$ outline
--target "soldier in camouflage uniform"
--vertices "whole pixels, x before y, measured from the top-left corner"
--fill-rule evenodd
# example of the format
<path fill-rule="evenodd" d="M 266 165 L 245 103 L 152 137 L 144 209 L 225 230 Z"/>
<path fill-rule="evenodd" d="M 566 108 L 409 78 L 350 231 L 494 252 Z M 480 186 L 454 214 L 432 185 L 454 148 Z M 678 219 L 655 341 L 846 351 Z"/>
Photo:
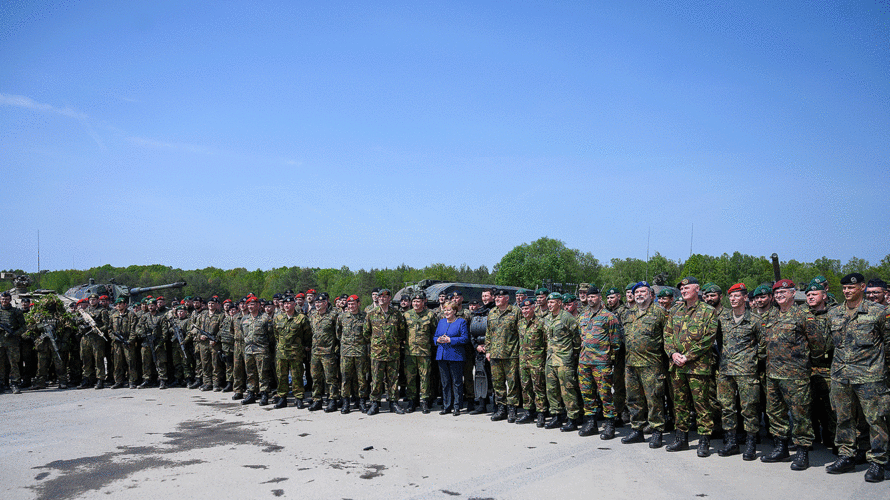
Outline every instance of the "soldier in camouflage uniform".
<path fill-rule="evenodd" d="M 780 310 L 768 321 L 762 321 L 761 325 L 766 344 L 767 364 L 766 372 L 767 388 L 767 401 L 766 410 L 770 420 L 770 430 L 776 443 L 773 452 L 760 458 L 764 462 L 775 462 L 789 458 L 788 443 L 789 431 L 798 449 L 791 466 L 791 470 L 804 470 L 809 467 L 808 452 L 814 438 L 810 417 L 811 395 L 810 381 L 811 359 L 821 356 L 826 348 L 826 333 L 819 322 L 812 321 L 805 310 L 794 304 L 795 285 L 791 280 L 778 280 L 773 287 L 773 294 Z M 788 416 L 789 408 L 794 422 L 794 429 L 790 428 Z"/>
<path fill-rule="evenodd" d="M 232 317 L 234 338 L 233 349 L 233 366 L 232 371 L 233 389 L 234 393 L 232 397 L 233 400 L 243 400 L 246 389 L 245 346 L 243 333 L 240 326 L 241 321 L 248 312 L 248 308 L 246 299 L 239 302 L 238 307 L 239 311 Z"/>
<path fill-rule="evenodd" d="M 560 430 L 564 432 L 577 431 L 582 419 L 582 411 L 577 376 L 577 360 L 581 345 L 579 322 L 570 314 L 562 309 L 562 296 L 556 292 L 549 294 L 547 302 L 550 313 L 545 322 L 545 332 L 547 340 L 546 379 L 547 392 L 552 419 L 545 424 L 545 428 L 552 429 L 559 427 L 561 422 L 565 421 Z"/>
<path fill-rule="evenodd" d="M 502 289 L 495 292 L 495 307 L 489 312 L 487 326 L 485 344 L 486 357 L 491 365 L 493 390 L 495 394 L 496 411 L 491 418 L 492 422 L 507 419 L 510 424 L 516 421 L 515 407 L 519 404 L 518 395 L 519 391 L 518 386 L 519 343 L 518 328 L 520 311 L 513 306 L 509 304 L 509 291 Z"/>
<path fill-rule="evenodd" d="M 596 285 L 590 285 L 587 297 L 591 303 L 578 317 L 581 337 L 581 347 L 578 363 L 578 376 L 580 391 L 583 400 L 586 420 L 578 434 L 583 437 L 590 436 L 599 432 L 595 415 L 599 405 L 605 419 L 603 431 L 600 436 L 603 440 L 614 439 L 616 414 L 612 399 L 613 370 L 622 343 L 623 333 L 621 324 L 616 316 L 604 308 L 600 291 Z M 598 403 L 594 395 L 598 396 Z"/>
<path fill-rule="evenodd" d="M 81 341 L 80 348 L 83 373 L 83 379 L 78 389 L 87 388 L 90 384 L 90 377 L 96 379 L 95 388 L 100 389 L 104 388 L 105 370 L 105 345 L 107 336 L 108 316 L 107 310 L 99 306 L 99 295 L 94 293 L 89 296 L 89 307 L 85 309 L 86 314 L 92 318 L 97 326 L 85 331 Z"/>
<path fill-rule="evenodd" d="M 836 415 L 830 401 L 830 384 L 831 380 L 830 371 L 834 350 L 832 345 L 827 342 L 825 351 L 822 356 L 811 359 L 812 365 L 811 377 L 812 405 L 812 420 L 814 432 L 818 430 L 821 441 L 827 448 L 834 448 L 835 432 L 837 425 Z M 820 323 L 820 330 L 829 332 L 828 319 L 827 296 L 822 285 L 811 281 L 805 290 L 810 320 Z"/>
<path fill-rule="evenodd" d="M 841 282 L 845 303 L 829 310 L 828 321 L 835 351 L 831 369 L 831 400 L 837 415 L 836 443 L 840 456 L 838 460 L 825 468 L 827 472 L 836 474 L 851 471 L 855 468 L 856 434 L 856 423 L 853 409 L 858 401 L 869 429 L 871 447 L 866 456 L 870 464 L 865 476 L 866 482 L 879 482 L 884 480 L 884 469 L 887 464 L 888 428 L 886 417 L 890 408 L 890 399 L 886 378 L 886 343 L 890 313 L 885 306 L 864 299 L 864 277 L 857 272 L 843 276 Z"/>
<path fill-rule="evenodd" d="M 407 412 L 412 413 L 416 408 L 418 400 L 418 384 L 419 386 L 419 400 L 422 413 L 429 414 L 429 399 L 431 395 L 431 371 L 433 348 L 433 337 L 438 323 L 436 314 L 426 308 L 426 295 L 421 291 L 411 298 L 411 309 L 404 314 L 407 328 L 405 365 L 406 383 Z"/>
<path fill-rule="evenodd" d="M 227 309 L 224 301 L 224 308 L 226 316 L 220 329 L 220 346 L 223 360 L 225 367 L 225 373 L 226 385 L 222 388 L 224 393 L 233 391 L 234 373 L 234 350 L 235 338 L 234 333 L 235 329 L 236 317 L 239 311 L 238 306 L 230 305 Z"/>
<path fill-rule="evenodd" d="M 244 315 L 236 326 L 244 343 L 244 362 L 247 381 L 247 392 L 240 404 L 245 405 L 257 402 L 257 392 L 260 394 L 259 405 L 268 404 L 268 393 L 270 389 L 270 380 L 266 375 L 267 365 L 272 361 L 270 341 L 274 334 L 272 322 L 260 309 L 259 299 L 253 296 L 246 301 L 248 313 Z M 236 341 L 239 334 L 236 333 Z"/>
<path fill-rule="evenodd" d="M 624 340 L 622 336 L 621 345 L 616 355 L 613 377 L 613 403 L 615 407 L 616 414 L 622 417 L 621 420 L 615 420 L 616 427 L 621 427 L 625 421 L 630 422 L 630 416 L 626 406 L 625 363 L 626 355 L 624 349 Z M 607 298 L 606 309 L 614 314 L 622 325 L 627 321 L 628 314 L 634 309 L 633 288 L 637 283 L 629 283 L 625 289 L 626 305 L 620 302 L 621 293 L 619 289 L 614 287 L 607 290 Z"/>
<path fill-rule="evenodd" d="M 632 432 L 620 441 L 625 444 L 640 443 L 644 441 L 644 430 L 647 424 L 653 428 L 648 447 L 655 449 L 661 447 L 665 428 L 665 403 L 664 330 L 667 319 L 667 313 L 653 302 L 653 293 L 650 286 L 641 284 L 634 289 L 634 299 L 636 307 L 627 315 L 623 328 L 625 337 L 626 355 L 625 379 L 627 384 L 628 406 L 630 411 Z"/>
<path fill-rule="evenodd" d="M 367 402 L 370 392 L 368 379 L 370 362 L 369 355 L 369 345 L 363 334 L 363 330 L 366 314 L 360 308 L 360 298 L 356 295 L 352 295 L 347 298 L 347 310 L 338 316 L 337 325 L 337 337 L 340 344 L 341 354 L 340 362 L 341 382 L 341 394 L 343 398 L 341 413 L 350 413 L 350 400 L 358 399 L 358 406 L 361 412 L 367 412 Z"/>
<path fill-rule="evenodd" d="M 338 314 L 329 304 L 329 297 L 327 293 L 320 293 L 315 300 L 315 307 L 309 316 L 312 332 L 312 355 L 311 364 L 314 383 L 311 404 L 308 411 L 322 410 L 322 400 L 326 390 L 328 394 L 328 405 L 324 408 L 324 412 L 334 412 L 339 404 L 340 396 L 339 365 L 339 345 L 336 332 Z"/>
<path fill-rule="evenodd" d="M 166 317 L 158 312 L 155 299 L 147 299 L 148 310 L 139 321 L 136 328 L 138 336 L 141 341 L 142 370 L 143 382 L 136 388 L 143 389 L 149 387 L 151 381 L 152 367 L 158 372 L 159 389 L 166 389 L 167 375 L 167 355 L 165 347 L 165 342 L 169 334 L 170 328 Z M 155 347 L 152 352 L 152 345 Z"/>
<path fill-rule="evenodd" d="M 197 332 L 194 328 L 199 318 L 205 311 L 203 301 L 201 297 L 197 296 L 191 298 L 192 308 L 189 313 L 189 326 L 187 330 L 188 344 L 192 346 L 186 353 L 191 355 L 194 362 L 194 381 L 186 387 L 190 389 L 196 389 L 203 386 L 204 369 L 201 356 L 199 340 L 197 336 Z"/>
<path fill-rule="evenodd" d="M 744 283 L 736 283 L 728 291 L 731 308 L 724 308 L 718 315 L 718 342 L 721 347 L 717 380 L 717 397 L 720 404 L 724 434 L 724 447 L 717 451 L 720 456 L 731 456 L 741 453 L 737 440 L 738 412 L 741 411 L 744 429 L 747 434 L 743 459 L 747 461 L 754 460 L 756 453 L 756 438 L 760 425 L 760 415 L 759 406 L 761 389 L 757 371 L 758 360 L 765 355 L 762 345 L 762 334 L 760 330 L 760 317 L 746 309 L 745 299 L 748 291 Z M 736 393 L 740 402 L 736 405 Z"/>
<path fill-rule="evenodd" d="M 191 366 L 189 360 L 193 355 L 192 333 L 189 329 L 193 326 L 193 322 L 189 315 L 188 308 L 184 305 L 180 304 L 173 308 L 174 317 L 169 322 L 174 335 L 171 341 L 174 377 L 182 381 L 185 388 L 196 382 L 192 379 L 191 372 Z M 177 329 L 183 340 L 182 346 L 175 337 Z"/>
<path fill-rule="evenodd" d="M 118 340 L 117 335 L 113 335 L 112 354 L 115 359 L 114 366 L 114 385 L 110 388 L 117 389 L 129 385 L 130 389 L 135 389 L 139 376 L 137 360 L 138 353 L 134 336 L 139 317 L 129 310 L 127 300 L 120 296 L 115 302 L 115 311 L 109 316 L 109 331 L 118 334 L 130 344 L 128 345 Z"/>
<path fill-rule="evenodd" d="M 11 293 L 3 292 L 0 296 L 0 323 L 5 327 L 0 333 L 0 374 L 4 373 L 3 364 L 8 362 L 9 370 L 9 383 L 14 394 L 20 394 L 21 377 L 20 373 L 21 365 L 21 354 L 20 347 L 21 335 L 25 332 L 26 324 L 24 316 L 21 310 L 11 305 Z M 0 386 L 2 386 L 2 380 L 0 380 Z"/>
<path fill-rule="evenodd" d="M 312 331 L 309 321 L 302 312 L 297 310 L 294 298 L 287 294 L 281 301 L 282 312 L 276 315 L 273 321 L 274 331 L 276 339 L 276 362 L 278 378 L 278 385 L 274 408 L 279 409 L 287 407 L 287 395 L 292 389 L 295 399 L 295 404 L 298 409 L 303 409 L 304 388 L 302 378 L 303 358 L 305 347 L 311 345 L 312 339 Z M 292 382 L 289 387 L 289 376 Z"/>
<path fill-rule="evenodd" d="M 543 427 L 547 404 L 545 373 L 544 374 L 547 347 L 543 321 L 535 315 L 535 301 L 531 299 L 525 299 L 521 304 L 522 317 L 519 321 L 518 327 L 519 343 L 519 368 L 520 382 L 525 411 L 517 420 L 517 424 L 536 422 L 538 427 Z"/>
<path fill-rule="evenodd" d="M 693 405 L 696 413 L 698 429 L 700 436 L 697 452 L 698 456 L 703 458 L 709 456 L 710 436 L 713 430 L 713 410 L 709 401 L 710 386 L 713 382 L 713 357 L 712 345 L 717 332 L 718 323 L 714 308 L 698 299 L 699 287 L 697 279 L 688 276 L 678 284 L 684 301 L 677 304 L 668 315 L 664 332 L 664 348 L 671 361 L 670 372 L 673 389 L 673 400 L 677 422 L 675 439 L 666 449 L 671 452 L 688 449 L 688 434 L 691 424 Z"/>
<path fill-rule="evenodd" d="M 224 366 L 218 355 L 221 346 L 213 345 L 209 337 L 202 332 L 210 333 L 214 339 L 218 340 L 220 329 L 224 320 L 225 316 L 221 309 L 221 305 L 218 297 L 214 296 L 207 301 L 208 308 L 196 316 L 192 328 L 192 336 L 195 340 L 195 344 L 201 359 L 202 373 L 202 391 L 214 390 L 218 392 L 223 389 L 225 375 Z"/>
<path fill-rule="evenodd" d="M 37 356 L 37 368 L 36 377 L 32 389 L 46 389 L 50 366 L 54 366 L 59 388 L 64 390 L 67 386 L 67 376 L 65 366 L 65 359 L 70 339 L 77 327 L 74 318 L 66 311 L 64 306 L 56 295 L 47 295 L 36 302 L 25 316 L 28 331 L 22 335 L 33 339 Z M 59 352 L 55 353 L 50 336 L 54 338 Z"/>
<path fill-rule="evenodd" d="M 535 309 L 535 315 L 542 323 L 550 314 L 547 304 L 548 297 L 550 293 L 547 288 L 542 287 L 535 290 L 535 300 L 536 304 Z"/>
<path fill-rule="evenodd" d="M 379 412 L 380 401 L 383 390 L 387 389 L 390 411 L 399 414 L 404 414 L 404 410 L 397 404 L 398 394 L 398 382 L 399 350 L 405 339 L 406 325 L 403 315 L 391 306 L 391 292 L 387 289 L 381 289 L 378 295 L 378 306 L 366 315 L 363 333 L 370 345 L 370 353 L 372 384 L 370 397 L 372 402 L 366 414 L 373 415 Z"/>

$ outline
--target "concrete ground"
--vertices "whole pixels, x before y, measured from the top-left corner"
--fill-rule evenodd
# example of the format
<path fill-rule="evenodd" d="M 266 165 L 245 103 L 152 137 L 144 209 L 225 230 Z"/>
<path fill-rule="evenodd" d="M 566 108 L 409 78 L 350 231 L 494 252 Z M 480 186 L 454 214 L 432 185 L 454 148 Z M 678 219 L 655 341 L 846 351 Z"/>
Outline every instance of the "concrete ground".
<path fill-rule="evenodd" d="M 743 462 L 740 456 L 723 458 L 716 455 L 719 439 L 712 443 L 712 457 L 700 459 L 693 450 L 676 453 L 649 449 L 646 444 L 622 445 L 618 439 L 630 431 L 620 428 L 618 438 L 608 441 L 524 425 L 490 422 L 488 416 L 421 414 L 397 415 L 384 412 L 371 417 L 355 412 L 346 414 L 240 405 L 227 394 L 177 388 L 168 390 L 48 390 L 0 395 L 2 442 L 0 449 L 0 489 L 3 499 L 146 498 L 328 498 L 335 499 L 400 498 L 495 499 L 604 497 L 618 499 L 831 498 L 890 499 L 890 480 L 873 485 L 862 481 L 866 466 L 858 466 L 856 472 L 832 477 L 823 468 L 835 458 L 820 445 L 811 455 L 812 468 L 802 472 L 791 472 L 788 463 Z"/>

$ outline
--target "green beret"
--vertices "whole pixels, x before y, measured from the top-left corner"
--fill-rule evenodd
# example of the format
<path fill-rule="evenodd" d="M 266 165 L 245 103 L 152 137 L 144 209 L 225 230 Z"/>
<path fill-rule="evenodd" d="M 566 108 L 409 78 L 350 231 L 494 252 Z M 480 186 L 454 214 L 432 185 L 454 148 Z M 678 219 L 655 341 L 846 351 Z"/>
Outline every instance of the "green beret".
<path fill-rule="evenodd" d="M 722 293 L 722 291 L 720 287 L 714 283 L 708 282 L 702 288 L 702 293 L 712 293 L 710 292 L 718 293 Z"/>
<path fill-rule="evenodd" d="M 753 297 L 756 297 L 762 295 L 769 295 L 771 294 L 771 290 L 769 286 L 765 285 L 758 285 L 760 286 L 756 287 L 753 293 Z"/>
<path fill-rule="evenodd" d="M 614 294 L 621 294 L 621 291 L 616 287 L 612 287 L 607 290 L 606 295 L 607 296 Z"/>
<path fill-rule="evenodd" d="M 553 292 L 548 295 L 548 300 L 563 300 L 563 296 L 557 292 Z"/>
<path fill-rule="evenodd" d="M 119 297 L 119 298 L 115 300 L 114 304 L 125 303 L 128 301 L 125 298 L 121 297 Z"/>
<path fill-rule="evenodd" d="M 667 297 L 669 296 L 672 297 L 674 296 L 672 291 L 668 288 L 663 288 L 662 290 L 658 292 L 657 296 L 658 298 Z"/>
<path fill-rule="evenodd" d="M 633 288 L 636 284 L 636 282 L 631 282 L 633 283 L 629 283 L 625 288 L 625 291 L 632 290 Z"/>
<path fill-rule="evenodd" d="M 575 301 L 577 298 L 574 294 L 568 293 L 564 294 L 563 295 L 563 301 L 567 303 Z"/>
<path fill-rule="evenodd" d="M 547 295 L 550 293 L 548 289 L 544 287 L 540 287 L 542 288 L 538 288 L 535 292 L 535 295 Z"/>
<path fill-rule="evenodd" d="M 823 285 L 815 281 L 811 281 L 809 285 L 806 287 L 805 292 L 816 291 L 823 291 L 825 290 Z"/>
<path fill-rule="evenodd" d="M 818 275 L 810 281 L 820 284 L 824 286 L 827 282 L 827 279 L 822 275 Z"/>

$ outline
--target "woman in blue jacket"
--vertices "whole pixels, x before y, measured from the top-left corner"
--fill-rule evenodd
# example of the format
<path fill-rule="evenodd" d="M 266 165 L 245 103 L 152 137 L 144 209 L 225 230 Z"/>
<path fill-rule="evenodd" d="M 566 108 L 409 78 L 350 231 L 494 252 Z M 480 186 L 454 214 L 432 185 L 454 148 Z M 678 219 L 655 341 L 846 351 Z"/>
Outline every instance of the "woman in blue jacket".
<path fill-rule="evenodd" d="M 443 409 L 439 414 L 444 415 L 453 410 L 454 417 L 460 415 L 463 393 L 463 373 L 465 345 L 469 342 L 468 326 L 465 320 L 456 316 L 454 303 L 447 301 L 441 307 L 445 317 L 439 321 L 434 337 L 437 348 L 436 358 L 438 362 L 442 387 L 443 401 Z"/>

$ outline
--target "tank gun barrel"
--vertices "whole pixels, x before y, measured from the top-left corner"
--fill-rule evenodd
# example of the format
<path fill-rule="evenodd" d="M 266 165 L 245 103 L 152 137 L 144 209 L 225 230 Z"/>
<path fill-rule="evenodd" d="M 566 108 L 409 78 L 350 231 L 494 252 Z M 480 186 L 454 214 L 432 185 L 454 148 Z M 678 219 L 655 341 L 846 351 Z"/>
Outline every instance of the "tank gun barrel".
<path fill-rule="evenodd" d="M 167 284 L 148 287 L 135 287 L 129 289 L 129 294 L 134 295 L 146 292 L 158 290 L 178 288 L 182 288 L 188 285 L 185 281 L 178 282 Z"/>

